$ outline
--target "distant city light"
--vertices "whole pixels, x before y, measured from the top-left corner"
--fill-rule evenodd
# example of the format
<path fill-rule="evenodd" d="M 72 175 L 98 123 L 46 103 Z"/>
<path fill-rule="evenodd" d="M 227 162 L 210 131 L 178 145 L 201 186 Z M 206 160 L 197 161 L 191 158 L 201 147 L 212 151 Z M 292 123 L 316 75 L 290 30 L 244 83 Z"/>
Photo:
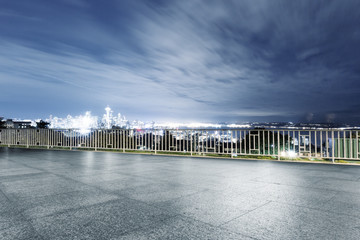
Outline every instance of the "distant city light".
<path fill-rule="evenodd" d="M 110 129 L 114 126 L 123 127 L 128 127 L 129 123 L 124 116 L 119 113 L 116 117 L 113 117 L 113 112 L 108 105 L 105 109 L 106 112 L 103 117 L 101 121 L 99 121 L 97 116 L 92 116 L 90 111 L 86 111 L 85 115 L 81 115 L 73 117 L 74 116 L 69 115 L 65 118 L 56 117 L 50 116 L 50 119 L 45 120 L 50 123 L 50 128 L 57 129 L 75 129 L 81 134 L 86 134 L 90 133 L 91 129 L 99 128 L 103 128 Z M 133 122 L 139 124 L 137 120 Z"/>
<path fill-rule="evenodd" d="M 50 116 L 50 118 L 44 120 L 50 123 L 49 127 L 53 129 L 76 129 L 81 134 L 86 134 L 90 133 L 91 129 L 110 129 L 114 128 L 131 129 L 138 129 L 139 131 L 143 129 L 187 129 L 227 129 L 227 130 L 236 128 L 240 129 L 251 128 L 262 128 L 266 129 L 279 128 L 285 128 L 290 129 L 299 127 L 294 125 L 292 122 L 285 123 L 258 123 L 256 122 L 252 123 L 234 124 L 210 123 L 192 122 L 188 123 L 170 122 L 157 122 L 151 121 L 146 123 L 138 120 L 128 121 L 125 116 L 119 113 L 116 115 L 113 114 L 113 110 L 108 106 L 104 109 L 105 113 L 101 119 L 97 116 L 92 116 L 90 111 L 86 111 L 85 115 L 73 116 L 69 115 L 65 118 Z M 312 128 L 321 129 L 322 124 L 308 124 L 302 127 L 304 129 Z M 217 139 L 222 135 L 221 131 L 215 131 L 214 135 Z M 40 121 L 40 119 L 32 122 L 32 126 L 36 127 L 36 122 Z M 297 139 L 291 141 L 292 144 L 297 145 Z M 347 128 L 337 128 L 342 130 Z M 293 154 L 289 153 L 290 158 Z M 231 133 L 227 132 L 228 136 Z M 227 133 L 224 130 L 223 133 Z M 271 147 L 275 147 L 272 144 Z"/>
<path fill-rule="evenodd" d="M 119 113 L 115 117 L 111 108 L 108 106 L 104 109 L 105 113 L 100 121 L 97 116 L 92 116 L 90 111 L 86 111 L 85 115 L 73 116 L 69 115 L 65 118 L 55 117 L 51 116 L 46 121 L 50 123 L 50 128 L 57 129 L 75 129 L 81 134 L 86 134 L 90 133 L 91 129 L 97 128 L 110 129 L 114 127 L 126 128 L 127 129 L 162 129 L 166 128 L 170 129 L 187 128 L 191 129 L 200 128 L 208 129 L 209 128 L 213 128 L 213 129 L 225 127 L 230 128 L 249 128 L 252 126 L 249 124 L 228 124 L 204 123 L 199 122 L 185 123 L 178 123 L 170 122 L 160 123 L 156 123 L 153 121 L 146 123 L 136 120 L 132 121 L 128 121 L 125 117 Z"/>
<path fill-rule="evenodd" d="M 73 117 L 69 115 L 65 118 L 52 117 L 52 116 L 46 121 L 50 122 L 50 128 L 61 129 L 77 129 L 77 131 L 81 134 L 87 134 L 89 133 L 91 128 L 97 128 L 97 124 L 98 120 L 97 116 L 92 116 L 90 111 L 86 111 L 85 115 L 81 115 Z"/>
<path fill-rule="evenodd" d="M 107 129 L 110 129 L 112 126 L 112 114 L 113 112 L 109 106 L 108 106 L 105 108 L 106 114 L 104 114 L 103 118 L 103 122 L 104 122 Z"/>
<path fill-rule="evenodd" d="M 80 116 L 78 120 L 79 124 L 80 124 L 79 128 L 80 130 L 78 131 L 82 134 L 86 134 L 90 133 L 90 129 L 96 127 L 97 123 L 97 117 L 93 117 L 90 112 L 86 112 L 85 116 Z"/>
<path fill-rule="evenodd" d="M 289 150 L 287 151 L 282 151 L 281 154 L 282 157 L 286 157 L 293 158 L 297 156 L 296 152 L 293 150 Z"/>

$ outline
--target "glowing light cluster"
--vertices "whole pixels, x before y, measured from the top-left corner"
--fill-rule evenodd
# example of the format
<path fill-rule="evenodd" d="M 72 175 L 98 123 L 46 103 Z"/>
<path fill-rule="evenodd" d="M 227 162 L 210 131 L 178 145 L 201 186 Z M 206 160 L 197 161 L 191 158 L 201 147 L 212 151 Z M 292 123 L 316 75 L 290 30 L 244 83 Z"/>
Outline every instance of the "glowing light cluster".
<path fill-rule="evenodd" d="M 155 123 L 154 121 L 146 123 L 136 120 L 130 122 L 124 116 L 119 113 L 114 116 L 111 108 L 108 105 L 105 109 L 105 113 L 100 121 L 97 116 L 92 116 L 90 111 L 86 111 L 85 115 L 73 116 L 69 115 L 65 118 L 54 117 L 50 116 L 50 119 L 46 119 L 47 122 L 50 122 L 50 128 L 57 129 L 76 129 L 79 133 L 84 134 L 89 133 L 92 128 L 110 129 L 114 126 L 122 128 L 131 129 L 161 129 L 165 128 L 169 129 L 188 128 L 192 129 L 205 128 L 213 128 L 213 129 L 225 127 L 232 128 L 247 128 L 252 127 L 248 124 L 228 124 L 228 125 L 209 123 L 194 122 L 190 123 L 176 123 L 172 122 L 162 123 Z"/>
<path fill-rule="evenodd" d="M 287 151 L 282 151 L 281 154 L 282 157 L 286 157 L 293 158 L 297 156 L 296 152 L 293 150 L 289 150 Z"/>
<path fill-rule="evenodd" d="M 54 117 L 50 116 L 50 119 L 46 119 L 47 122 L 50 122 L 50 128 L 57 129 L 75 129 L 81 134 L 86 134 L 90 132 L 90 129 L 101 128 L 111 129 L 114 126 L 122 127 L 126 128 L 130 125 L 128 120 L 123 116 L 119 113 L 117 116 L 113 117 L 113 112 L 108 105 L 105 109 L 106 112 L 100 122 L 97 116 L 92 116 L 90 111 L 86 111 L 85 115 L 81 115 L 73 117 L 74 116 L 69 115 L 65 118 Z M 138 126 L 142 123 L 138 121 L 134 121 Z"/>
<path fill-rule="evenodd" d="M 73 129 L 77 129 L 79 133 L 84 134 L 89 133 L 91 128 L 97 128 L 98 126 L 98 120 L 97 116 L 92 116 L 90 111 L 86 111 L 85 115 L 81 115 L 73 117 L 69 114 L 66 119 L 55 117 L 50 117 L 49 121 L 50 123 L 50 128 Z"/>

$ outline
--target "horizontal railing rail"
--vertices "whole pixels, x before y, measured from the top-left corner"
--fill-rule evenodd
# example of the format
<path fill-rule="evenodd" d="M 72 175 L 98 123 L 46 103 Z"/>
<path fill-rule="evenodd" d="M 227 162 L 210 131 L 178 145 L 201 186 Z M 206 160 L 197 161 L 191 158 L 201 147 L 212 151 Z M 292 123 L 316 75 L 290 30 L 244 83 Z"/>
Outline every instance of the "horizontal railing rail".
<path fill-rule="evenodd" d="M 360 160 L 360 130 L 356 129 L 264 129 L 92 129 L 88 130 L 74 129 L 0 129 L 0 146 L 13 146 L 58 148 L 100 150 L 110 150 L 127 152 L 132 151 L 160 153 L 179 153 L 193 155 L 209 155 L 234 157 L 245 156 L 262 156 L 280 159 L 294 158 L 327 159 L 335 161 L 335 159 Z"/>

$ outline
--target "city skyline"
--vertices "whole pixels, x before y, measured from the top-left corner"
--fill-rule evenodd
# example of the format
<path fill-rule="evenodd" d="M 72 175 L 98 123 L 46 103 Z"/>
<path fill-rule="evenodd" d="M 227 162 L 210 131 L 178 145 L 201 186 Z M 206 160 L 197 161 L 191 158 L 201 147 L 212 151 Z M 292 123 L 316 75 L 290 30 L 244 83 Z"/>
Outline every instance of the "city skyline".
<path fill-rule="evenodd" d="M 359 49 L 360 29 L 359 1 L 303 1 L 299 2 L 277 1 L 133 1 L 108 1 L 104 4 L 97 1 L 77 1 L 59 0 L 22 2 L 2 1 L 0 11 L 0 82 L 1 86 L 0 103 L 0 116 L 11 118 L 44 119 L 51 115 L 64 117 L 70 114 L 74 116 L 90 111 L 95 115 L 101 116 L 104 106 L 110 105 L 114 111 L 123 113 L 130 119 L 145 121 L 202 122 L 246 122 L 250 121 L 337 122 L 358 124 L 360 114 Z"/>

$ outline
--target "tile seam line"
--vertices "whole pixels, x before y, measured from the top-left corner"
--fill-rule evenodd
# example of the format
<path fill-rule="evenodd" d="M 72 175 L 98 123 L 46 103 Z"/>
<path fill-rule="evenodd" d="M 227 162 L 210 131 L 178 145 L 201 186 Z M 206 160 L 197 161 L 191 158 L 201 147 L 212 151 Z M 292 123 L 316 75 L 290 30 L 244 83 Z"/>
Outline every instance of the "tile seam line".
<path fill-rule="evenodd" d="M 262 207 L 267 205 L 272 202 L 275 202 L 271 200 L 269 200 L 269 201 L 253 209 L 248 211 L 245 213 L 241 214 L 238 216 L 219 225 L 219 227 L 223 227 L 226 224 L 234 220 L 250 213 Z"/>

